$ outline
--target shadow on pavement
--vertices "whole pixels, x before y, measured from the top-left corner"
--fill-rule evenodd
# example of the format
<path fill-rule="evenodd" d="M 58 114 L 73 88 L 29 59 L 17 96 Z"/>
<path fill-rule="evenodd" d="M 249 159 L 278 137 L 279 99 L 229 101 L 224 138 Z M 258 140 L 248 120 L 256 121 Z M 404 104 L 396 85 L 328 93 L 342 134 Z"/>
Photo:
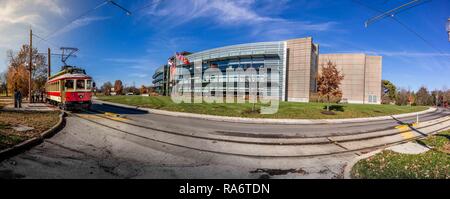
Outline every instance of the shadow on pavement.
<path fill-rule="evenodd" d="M 413 126 L 414 125 L 410 123 L 406 123 L 392 116 L 391 117 L 395 120 L 401 125 L 406 125 L 412 130 L 422 135 L 423 136 L 427 137 L 429 135 L 427 134 L 426 134 L 420 131 Z"/>
<path fill-rule="evenodd" d="M 134 115 L 141 114 L 148 114 L 148 112 L 146 111 L 130 108 L 127 108 L 110 105 L 104 104 L 92 104 L 92 105 L 91 109 L 102 112 L 111 112 L 117 114 L 121 114 L 119 115 L 126 114 Z"/>

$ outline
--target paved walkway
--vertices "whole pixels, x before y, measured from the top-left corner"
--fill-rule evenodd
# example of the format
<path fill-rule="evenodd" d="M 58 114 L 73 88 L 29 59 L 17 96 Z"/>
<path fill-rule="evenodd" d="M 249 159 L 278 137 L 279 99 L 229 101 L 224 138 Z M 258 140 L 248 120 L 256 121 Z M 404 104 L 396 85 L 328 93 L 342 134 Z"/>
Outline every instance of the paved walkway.
<path fill-rule="evenodd" d="M 124 133 L 80 118 L 68 116 L 66 127 L 52 138 L 24 153 L 0 162 L 0 179 L 7 178 L 71 178 L 107 178 L 153 178 L 157 179 L 176 178 L 205 178 L 209 179 L 214 178 L 246 179 L 259 178 L 340 178 L 346 162 L 354 158 L 356 154 L 350 154 L 312 158 L 256 158 L 226 155 L 193 150 L 153 141 Z"/>
<path fill-rule="evenodd" d="M 14 108 L 14 104 L 10 104 L 6 106 L 3 108 L 4 110 L 17 111 L 53 111 L 58 109 L 46 103 L 31 103 L 33 104 L 27 103 L 22 103 L 22 108 L 18 109 Z"/>

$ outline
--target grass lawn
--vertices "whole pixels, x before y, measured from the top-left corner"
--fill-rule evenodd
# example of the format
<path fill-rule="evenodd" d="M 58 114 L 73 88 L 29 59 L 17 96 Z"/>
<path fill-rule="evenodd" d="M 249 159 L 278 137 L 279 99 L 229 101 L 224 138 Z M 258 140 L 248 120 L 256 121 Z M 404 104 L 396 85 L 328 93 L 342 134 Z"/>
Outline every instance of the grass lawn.
<path fill-rule="evenodd" d="M 59 112 L 20 112 L 0 111 L 0 150 L 10 147 L 26 140 L 32 138 L 49 129 L 55 125 L 59 120 Z M 34 130 L 25 132 L 17 132 L 12 127 L 20 125 L 23 125 L 35 128 Z"/>
<path fill-rule="evenodd" d="M 301 119 L 332 119 L 349 118 L 372 117 L 398 114 L 414 112 L 426 110 L 428 107 L 414 107 L 390 105 L 373 105 L 351 104 L 334 104 L 333 108 L 336 115 L 327 115 L 320 113 L 325 110 L 327 104 L 319 103 L 306 103 L 280 102 L 279 110 L 278 113 L 271 115 L 263 115 L 251 110 L 253 105 L 248 103 L 244 104 L 210 104 L 206 103 L 198 104 L 179 104 L 173 103 L 170 97 L 161 97 L 125 96 L 99 96 L 98 99 L 111 102 L 130 105 L 163 110 L 204 114 L 241 117 L 254 118 L 280 118 Z M 262 104 L 257 104 L 256 109 L 260 108 Z"/>
<path fill-rule="evenodd" d="M 359 162 L 352 168 L 352 177 L 366 179 L 450 179 L 450 131 L 446 131 L 430 137 L 424 140 L 417 141 L 433 148 L 433 149 L 425 153 L 417 155 L 402 154 L 387 150 L 381 153 Z"/>

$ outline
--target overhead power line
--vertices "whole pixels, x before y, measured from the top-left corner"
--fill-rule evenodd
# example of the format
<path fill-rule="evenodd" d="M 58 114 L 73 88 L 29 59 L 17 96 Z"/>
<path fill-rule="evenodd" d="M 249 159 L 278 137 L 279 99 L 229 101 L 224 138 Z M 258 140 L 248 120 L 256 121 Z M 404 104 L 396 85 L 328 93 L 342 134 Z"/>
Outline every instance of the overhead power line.
<path fill-rule="evenodd" d="M 444 55 L 444 54 L 441 50 L 437 48 L 429 41 L 424 37 L 418 33 L 418 32 L 411 28 L 409 26 L 402 22 L 394 16 L 392 15 L 391 14 L 390 18 L 399 24 L 405 29 L 413 34 L 421 40 L 431 48 L 439 53 L 439 54 Z M 354 0 L 352 1 L 364 7 L 379 13 L 383 13 L 384 12 L 380 10 L 367 5 L 363 3 L 358 0 Z"/>
<path fill-rule="evenodd" d="M 112 0 L 106 0 L 91 9 L 90 9 L 85 12 L 74 18 L 66 24 L 60 28 L 57 29 L 46 36 L 45 39 L 48 39 L 60 32 L 62 30 L 76 21 L 88 15 L 102 7 L 106 5 L 110 4 L 114 6 L 119 8 L 120 10 L 124 11 L 127 15 L 131 15 L 132 13 L 125 8 L 119 4 Z"/>
<path fill-rule="evenodd" d="M 59 48 L 59 46 L 58 46 L 52 42 L 48 41 L 49 40 L 45 39 L 42 37 L 34 33 L 33 32 L 33 36 L 39 39 L 40 41 L 38 42 L 43 41 L 52 46 L 56 48 Z"/>
<path fill-rule="evenodd" d="M 50 33 L 45 37 L 37 37 L 41 40 L 37 43 L 39 44 L 42 40 L 52 45 L 55 45 L 48 41 L 48 39 L 52 37 L 62 30 L 76 21 L 88 15 L 102 7 L 106 5 L 110 4 L 118 8 L 124 12 L 129 16 L 133 13 L 144 9 L 152 6 L 158 3 L 153 1 L 152 2 L 141 7 L 133 10 L 134 11 L 130 11 L 121 5 L 112 0 L 105 0 L 97 5 L 91 9 L 90 9 L 74 18 L 63 26 Z"/>
<path fill-rule="evenodd" d="M 132 14 L 131 12 L 122 6 L 111 0 L 107 2 L 110 3 L 115 6 L 122 10 L 123 11 L 129 16 Z"/>
<path fill-rule="evenodd" d="M 375 23 L 378 21 L 383 19 L 387 17 L 392 17 L 399 13 L 411 8 L 421 5 L 425 3 L 430 2 L 430 0 L 413 0 L 400 6 L 390 10 L 386 12 L 383 12 L 379 15 L 372 18 L 371 18 L 365 22 L 365 26 L 367 27 L 371 24 Z"/>
<path fill-rule="evenodd" d="M 134 9 L 132 12 L 134 13 L 138 11 L 142 10 L 155 5 L 159 3 L 158 1 L 152 1 L 152 2 L 145 5 L 139 8 Z"/>

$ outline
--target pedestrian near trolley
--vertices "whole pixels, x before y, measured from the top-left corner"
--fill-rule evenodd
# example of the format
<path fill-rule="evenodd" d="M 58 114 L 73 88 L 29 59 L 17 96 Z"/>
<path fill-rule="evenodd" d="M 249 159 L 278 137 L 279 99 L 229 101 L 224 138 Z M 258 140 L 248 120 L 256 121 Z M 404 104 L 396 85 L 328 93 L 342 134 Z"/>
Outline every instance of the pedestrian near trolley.
<path fill-rule="evenodd" d="M 43 103 L 44 101 L 44 93 L 42 90 L 40 93 L 40 102 Z"/>
<path fill-rule="evenodd" d="M 37 94 L 35 90 L 32 94 L 32 103 L 36 103 L 37 101 Z"/>
<path fill-rule="evenodd" d="M 14 107 L 17 108 L 22 108 L 21 103 L 22 99 L 22 95 L 21 92 L 16 89 L 14 91 Z"/>

